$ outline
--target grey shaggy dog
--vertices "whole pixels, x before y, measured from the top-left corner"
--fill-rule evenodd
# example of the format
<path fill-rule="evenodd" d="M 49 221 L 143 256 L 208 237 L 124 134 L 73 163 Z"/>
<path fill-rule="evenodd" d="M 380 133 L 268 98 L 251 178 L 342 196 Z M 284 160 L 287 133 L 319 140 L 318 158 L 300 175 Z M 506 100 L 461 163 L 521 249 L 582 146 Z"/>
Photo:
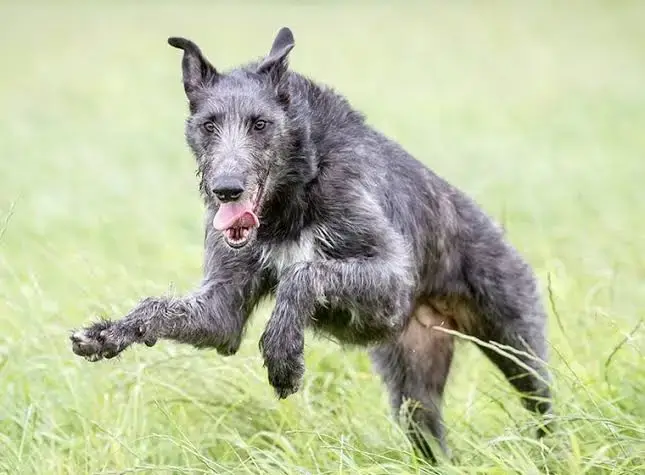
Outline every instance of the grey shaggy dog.
<path fill-rule="evenodd" d="M 310 328 L 343 344 L 369 347 L 374 365 L 388 388 L 395 416 L 405 415 L 407 433 L 419 451 L 428 459 L 435 462 L 434 444 L 447 454 L 441 412 L 442 398 L 453 355 L 453 330 L 518 350 L 511 359 L 485 345 L 480 348 L 521 394 L 525 407 L 545 416 L 551 412 L 550 375 L 542 362 L 548 357 L 545 338 L 546 316 L 532 269 L 505 238 L 501 229 L 471 200 L 375 129 L 338 93 L 288 69 L 287 58 L 295 43 L 290 29 L 280 29 L 267 56 L 258 61 L 225 73 L 218 71 L 191 40 L 170 37 L 169 44 L 182 50 L 183 83 L 191 111 L 185 127 L 186 140 L 197 161 L 201 192 L 206 207 L 204 273 L 200 287 L 182 298 L 152 297 L 144 299 L 122 319 L 95 323 L 72 334 L 73 352 L 92 361 L 114 357 L 135 342 L 152 346 L 160 338 L 217 350 L 223 356 L 237 352 L 251 314 L 263 297 L 275 296 L 276 303 L 259 343 L 270 383 L 280 399 L 297 392 L 304 372 L 305 329 Z"/>

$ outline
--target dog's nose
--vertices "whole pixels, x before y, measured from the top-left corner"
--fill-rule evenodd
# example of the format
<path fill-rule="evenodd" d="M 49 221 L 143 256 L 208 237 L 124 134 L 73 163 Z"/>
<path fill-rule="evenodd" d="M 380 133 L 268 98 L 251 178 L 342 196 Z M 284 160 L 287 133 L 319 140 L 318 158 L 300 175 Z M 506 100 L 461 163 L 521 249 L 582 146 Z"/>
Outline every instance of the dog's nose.
<path fill-rule="evenodd" d="M 234 201 L 240 197 L 244 191 L 244 185 L 241 177 L 233 176 L 224 176 L 216 179 L 213 185 L 212 192 L 223 203 Z"/>

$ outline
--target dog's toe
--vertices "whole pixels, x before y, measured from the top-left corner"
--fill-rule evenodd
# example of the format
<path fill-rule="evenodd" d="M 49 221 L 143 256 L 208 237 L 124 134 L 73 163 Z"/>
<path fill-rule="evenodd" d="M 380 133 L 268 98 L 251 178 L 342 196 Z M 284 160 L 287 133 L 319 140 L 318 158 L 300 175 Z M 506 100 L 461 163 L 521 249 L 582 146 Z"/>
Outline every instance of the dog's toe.
<path fill-rule="evenodd" d="M 87 357 L 98 354 L 101 350 L 101 346 L 100 342 L 88 335 L 86 331 L 82 330 L 79 330 L 69 337 L 72 343 L 72 349 L 74 353 L 80 356 Z"/>
<path fill-rule="evenodd" d="M 86 360 L 90 362 L 95 362 L 100 361 L 103 357 L 98 353 L 93 353 L 95 354 L 90 354 L 86 356 L 85 357 Z"/>
<path fill-rule="evenodd" d="M 275 392 L 279 400 L 280 399 L 285 399 L 293 394 L 297 393 L 299 389 L 299 385 L 294 385 L 296 386 L 287 386 L 275 387 L 274 385 Z"/>

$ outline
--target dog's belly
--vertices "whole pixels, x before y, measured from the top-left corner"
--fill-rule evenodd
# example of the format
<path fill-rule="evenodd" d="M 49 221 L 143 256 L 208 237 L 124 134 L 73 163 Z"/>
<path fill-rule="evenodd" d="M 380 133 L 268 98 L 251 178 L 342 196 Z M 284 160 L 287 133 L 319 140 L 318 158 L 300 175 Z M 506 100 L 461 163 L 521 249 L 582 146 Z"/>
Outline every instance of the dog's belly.
<path fill-rule="evenodd" d="M 348 308 L 331 308 L 327 306 L 319 306 L 316 310 L 312 324 L 314 331 L 323 335 L 330 337 L 343 344 L 365 346 L 392 340 L 398 338 L 405 329 L 406 322 L 409 322 L 409 317 L 397 322 L 385 316 L 367 315 L 360 315 Z M 423 298 L 411 313 L 410 317 L 417 320 L 422 325 L 428 327 L 436 325 L 443 326 L 447 324 L 447 328 L 468 332 L 477 326 L 477 318 L 467 301 L 456 298 L 435 298 Z M 432 315 L 434 320 L 428 321 L 428 315 Z"/>
<path fill-rule="evenodd" d="M 317 307 L 312 323 L 313 329 L 317 332 L 333 338 L 340 343 L 355 345 L 367 345 L 383 341 L 392 338 L 401 329 L 391 324 L 391 320 L 374 318 L 374 316 L 366 316 L 360 315 L 350 309 L 323 307 Z"/>

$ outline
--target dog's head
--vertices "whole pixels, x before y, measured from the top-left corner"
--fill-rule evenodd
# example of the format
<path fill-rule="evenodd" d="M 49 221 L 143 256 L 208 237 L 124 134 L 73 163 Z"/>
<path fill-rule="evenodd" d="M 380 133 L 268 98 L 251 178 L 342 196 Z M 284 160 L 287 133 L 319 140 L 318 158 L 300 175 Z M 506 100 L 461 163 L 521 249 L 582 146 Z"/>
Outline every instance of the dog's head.
<path fill-rule="evenodd" d="M 188 99 L 190 115 L 186 122 L 186 139 L 197 160 L 200 178 L 200 189 L 206 201 L 216 209 L 213 226 L 224 233 L 225 240 L 230 247 L 240 248 L 251 242 L 261 221 L 262 207 L 275 190 L 278 176 L 288 175 L 285 162 L 292 155 L 294 145 L 298 142 L 297 133 L 289 116 L 289 98 L 287 57 L 295 44 L 292 32 L 287 28 L 282 28 L 277 34 L 268 54 L 257 63 L 225 73 L 220 72 L 206 59 L 197 45 L 190 40 L 174 37 L 167 40 L 170 45 L 183 50 L 182 68 L 184 89 Z"/>

